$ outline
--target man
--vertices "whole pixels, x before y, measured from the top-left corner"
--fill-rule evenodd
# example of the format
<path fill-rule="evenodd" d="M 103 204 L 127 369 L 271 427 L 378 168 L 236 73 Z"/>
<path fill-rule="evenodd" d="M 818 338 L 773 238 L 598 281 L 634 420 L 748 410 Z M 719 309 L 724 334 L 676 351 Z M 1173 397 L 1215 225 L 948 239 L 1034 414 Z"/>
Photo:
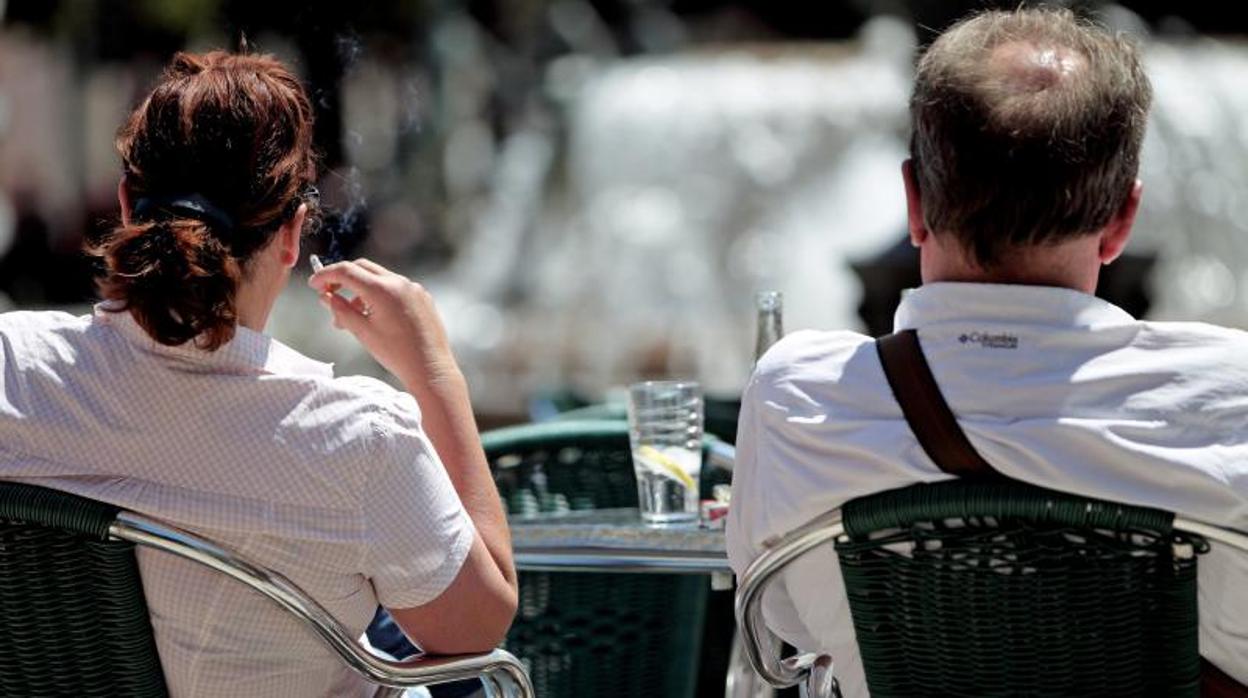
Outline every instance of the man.
<path fill-rule="evenodd" d="M 1093 296 L 1100 267 L 1113 261 L 1125 247 L 1141 196 L 1136 167 L 1152 92 L 1131 44 L 1060 11 L 988 12 L 959 23 L 934 42 L 919 62 L 912 102 L 912 158 L 903 165 L 911 242 L 920 249 L 923 286 L 902 298 L 895 329 L 916 329 L 936 380 L 974 448 L 997 470 L 1023 482 L 1162 509 L 1242 530 L 1248 525 L 1248 334 L 1202 324 L 1141 322 Z M 760 362 L 743 400 L 728 538 L 730 558 L 738 574 L 763 551 L 766 538 L 785 532 L 856 497 L 917 482 L 946 479 L 917 443 L 887 383 L 871 337 L 843 331 L 794 333 L 773 347 Z M 825 548 L 796 562 L 764 600 L 765 621 L 773 631 L 801 650 L 829 652 L 846 696 L 867 695 L 835 553 Z M 1216 547 L 1199 563 L 1201 651 L 1207 659 L 1242 683 L 1248 682 L 1248 562 Z"/>

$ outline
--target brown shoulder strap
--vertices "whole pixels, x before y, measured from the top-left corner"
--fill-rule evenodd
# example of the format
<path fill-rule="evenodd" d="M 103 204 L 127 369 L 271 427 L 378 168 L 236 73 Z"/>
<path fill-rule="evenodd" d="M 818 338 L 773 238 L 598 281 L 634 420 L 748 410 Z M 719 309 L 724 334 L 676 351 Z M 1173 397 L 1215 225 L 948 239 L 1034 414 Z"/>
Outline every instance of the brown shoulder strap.
<path fill-rule="evenodd" d="M 961 477 L 985 479 L 1001 476 L 998 472 L 978 454 L 957 422 L 956 418 L 943 397 L 923 353 L 915 330 L 909 329 L 876 339 L 876 347 L 890 386 L 912 431 L 926 453 L 942 471 Z"/>

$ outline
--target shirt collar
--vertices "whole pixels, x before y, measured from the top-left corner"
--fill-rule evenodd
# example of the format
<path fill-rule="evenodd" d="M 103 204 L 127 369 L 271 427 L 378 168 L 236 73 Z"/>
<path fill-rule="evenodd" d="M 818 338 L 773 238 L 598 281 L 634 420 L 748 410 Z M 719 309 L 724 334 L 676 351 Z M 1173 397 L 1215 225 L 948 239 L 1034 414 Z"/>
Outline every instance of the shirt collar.
<path fill-rule="evenodd" d="M 205 368 L 229 373 L 278 374 L 312 376 L 333 378 L 333 365 L 314 360 L 268 336 L 239 325 L 232 339 L 215 351 L 207 351 L 196 346 L 193 341 L 176 346 L 164 345 L 154 340 L 137 322 L 129 312 L 114 310 L 120 305 L 113 301 L 103 301 L 94 307 L 94 323 L 114 328 L 132 344 L 147 352 Z"/>
<path fill-rule="evenodd" d="M 1108 325 L 1118 325 L 1136 322 L 1130 314 L 1116 306 L 1094 296 L 1067 288 L 1010 284 L 993 284 L 941 282 L 927 284 L 905 292 L 895 315 L 895 332 L 938 323 L 976 319 L 1062 327 L 1092 327 Z"/>

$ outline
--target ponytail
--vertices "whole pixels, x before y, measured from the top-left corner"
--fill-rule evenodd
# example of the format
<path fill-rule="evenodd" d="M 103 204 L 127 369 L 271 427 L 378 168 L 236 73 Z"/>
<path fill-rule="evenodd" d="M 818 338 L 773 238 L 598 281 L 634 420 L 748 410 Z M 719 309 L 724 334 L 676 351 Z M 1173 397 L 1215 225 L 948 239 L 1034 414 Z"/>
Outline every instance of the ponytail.
<path fill-rule="evenodd" d="M 215 350 L 233 338 L 236 322 L 235 298 L 242 275 L 241 266 L 204 222 L 193 219 L 169 219 L 165 220 L 136 222 L 118 227 L 108 239 L 93 251 L 105 261 L 106 273 L 99 283 L 103 298 L 118 301 L 117 310 L 129 310 L 137 321 L 155 341 L 168 345 L 179 345 L 194 339 L 201 349 Z"/>

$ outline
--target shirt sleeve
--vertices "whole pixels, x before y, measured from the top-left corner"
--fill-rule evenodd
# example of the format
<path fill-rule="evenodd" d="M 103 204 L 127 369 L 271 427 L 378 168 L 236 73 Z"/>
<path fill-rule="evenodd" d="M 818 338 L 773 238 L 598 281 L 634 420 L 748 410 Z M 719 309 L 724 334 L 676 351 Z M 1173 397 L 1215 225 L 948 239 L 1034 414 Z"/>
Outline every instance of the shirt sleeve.
<path fill-rule="evenodd" d="M 757 504 L 754 500 L 756 489 L 754 481 L 757 467 L 757 423 L 753 401 L 756 397 L 755 376 L 748 384 L 743 394 L 736 439 L 731 501 L 725 532 L 727 553 L 734 572 L 740 577 L 760 551 L 753 538 L 756 533 L 757 523 L 754 519 Z"/>
<path fill-rule="evenodd" d="M 760 398 L 759 374 L 755 374 L 744 392 L 738 426 L 731 504 L 726 527 L 726 545 L 730 563 L 738 578 L 764 549 L 762 540 L 773 533 L 768 530 L 760 483 L 759 441 L 763 436 L 757 413 L 757 402 Z M 807 650 L 818 646 L 809 635 L 790 597 L 781 584 L 775 582 L 764 593 L 763 614 L 767 626 L 773 633 L 794 646 Z"/>
<path fill-rule="evenodd" d="M 473 543 L 476 529 L 463 506 L 435 450 L 419 425 L 419 412 L 412 397 L 404 395 L 412 404 L 406 409 L 388 410 L 374 427 L 377 439 L 377 458 L 370 478 L 363 491 L 362 507 L 365 526 L 364 574 L 371 580 L 381 606 L 389 608 L 407 608 L 419 606 L 436 599 L 456 577 Z"/>

